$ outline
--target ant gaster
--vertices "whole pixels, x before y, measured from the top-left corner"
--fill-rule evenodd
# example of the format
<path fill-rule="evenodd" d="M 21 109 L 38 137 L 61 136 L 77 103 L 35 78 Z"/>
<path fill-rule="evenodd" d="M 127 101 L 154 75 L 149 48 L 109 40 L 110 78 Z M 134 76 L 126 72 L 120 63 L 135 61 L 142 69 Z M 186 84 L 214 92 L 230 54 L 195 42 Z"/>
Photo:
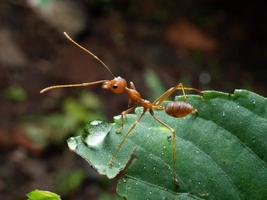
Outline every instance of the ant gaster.
<path fill-rule="evenodd" d="M 185 93 L 186 90 L 193 91 L 201 93 L 198 89 L 185 87 L 180 83 L 175 86 L 170 88 L 153 102 L 143 99 L 139 92 L 136 89 L 132 81 L 128 86 L 126 80 L 119 76 L 115 77 L 114 75 L 105 63 L 87 49 L 83 47 L 76 42 L 65 32 L 63 33 L 67 38 L 72 43 L 92 56 L 98 61 L 109 71 L 113 78 L 112 80 L 101 80 L 97 81 L 78 84 L 72 84 L 51 86 L 44 89 L 39 92 L 42 93 L 52 90 L 61 88 L 78 87 L 86 87 L 95 85 L 102 84 L 102 88 L 110 91 L 116 94 L 126 93 L 128 95 L 129 103 L 129 108 L 121 113 L 121 127 L 116 131 L 119 132 L 122 130 L 124 123 L 124 119 L 127 114 L 134 111 L 137 106 L 143 107 L 143 111 L 141 113 L 123 136 L 111 158 L 108 164 L 111 167 L 118 153 L 122 147 L 128 137 L 132 131 L 136 126 L 147 111 L 148 111 L 155 120 L 160 124 L 165 127 L 171 132 L 172 136 L 172 148 L 173 170 L 173 178 L 175 185 L 178 185 L 178 181 L 176 175 L 176 134 L 174 129 L 164 122 L 159 119 L 154 113 L 154 110 L 163 110 L 169 115 L 178 118 L 183 117 L 187 115 L 196 113 L 198 111 L 192 105 L 187 102 L 187 97 Z M 170 102 L 165 106 L 162 105 L 163 101 L 165 100 L 177 90 L 181 90 L 183 94 L 184 101 L 180 101 Z"/>

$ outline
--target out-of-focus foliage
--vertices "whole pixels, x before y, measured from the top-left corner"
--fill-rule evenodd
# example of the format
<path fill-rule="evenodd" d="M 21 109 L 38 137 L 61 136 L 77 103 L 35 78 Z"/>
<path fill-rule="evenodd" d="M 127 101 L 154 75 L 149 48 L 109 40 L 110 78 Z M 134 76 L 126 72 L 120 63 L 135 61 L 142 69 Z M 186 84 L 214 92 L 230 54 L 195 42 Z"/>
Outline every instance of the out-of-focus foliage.
<path fill-rule="evenodd" d="M 103 194 L 99 197 L 99 200 L 123 200 L 123 198 L 117 195 Z"/>
<path fill-rule="evenodd" d="M 27 200 L 61 200 L 60 196 L 52 192 L 39 190 L 35 190 L 27 194 Z"/>
<path fill-rule="evenodd" d="M 80 169 L 81 170 L 72 170 L 64 171 L 59 174 L 57 178 L 57 184 L 56 188 L 57 192 L 58 193 L 62 196 L 65 196 L 74 192 L 77 191 L 80 186 L 82 182 L 86 177 L 86 174 L 84 170 Z"/>
<path fill-rule="evenodd" d="M 36 5 L 41 7 L 44 6 L 48 5 L 51 1 L 54 1 L 52 0 L 31 0 L 32 3 L 36 4 Z"/>
<path fill-rule="evenodd" d="M 4 92 L 5 98 L 11 101 L 18 102 L 22 102 L 26 100 L 27 98 L 27 94 L 26 92 L 22 87 L 18 86 L 8 86 L 10 87 L 6 88 Z"/>
<path fill-rule="evenodd" d="M 150 91 L 150 95 L 149 96 L 151 100 L 155 100 L 156 99 L 162 94 L 166 91 L 161 81 L 155 72 L 150 69 L 148 71 L 147 69 L 144 75 L 145 80 L 146 84 Z"/>
<path fill-rule="evenodd" d="M 74 133 L 74 131 L 78 129 L 85 123 L 91 120 L 96 119 L 103 119 L 104 117 L 102 113 L 101 108 L 98 97 L 92 93 L 88 93 L 82 92 L 78 99 L 70 97 L 65 99 L 62 106 L 63 111 L 60 113 L 53 113 L 42 117 L 38 116 L 31 117 L 22 125 L 26 131 L 26 134 L 34 141 L 34 145 L 38 146 L 42 148 L 46 146 L 51 143 L 58 144 L 62 143 L 67 136 Z"/>

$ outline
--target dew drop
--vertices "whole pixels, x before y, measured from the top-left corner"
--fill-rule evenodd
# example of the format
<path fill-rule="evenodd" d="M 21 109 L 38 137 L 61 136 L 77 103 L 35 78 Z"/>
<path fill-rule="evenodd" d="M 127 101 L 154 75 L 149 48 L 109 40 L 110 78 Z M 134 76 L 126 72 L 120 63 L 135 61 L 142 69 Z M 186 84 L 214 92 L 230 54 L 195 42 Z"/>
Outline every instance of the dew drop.
<path fill-rule="evenodd" d="M 152 191 L 150 191 L 149 193 L 151 196 L 152 192 Z"/>
<path fill-rule="evenodd" d="M 97 146 L 102 143 L 104 139 L 108 133 L 109 132 L 98 131 L 100 132 L 96 132 L 92 134 L 90 134 L 86 137 L 85 142 L 89 145 L 87 146 L 93 147 Z"/>
<path fill-rule="evenodd" d="M 75 138 L 73 137 L 71 137 L 68 141 L 68 146 L 71 150 L 75 151 L 73 150 L 76 150 L 77 146 L 77 142 Z"/>
<path fill-rule="evenodd" d="M 90 147 L 95 147 L 101 145 L 103 141 L 110 131 L 111 130 L 111 126 L 108 124 L 104 123 L 101 121 L 96 120 L 91 122 L 89 127 L 87 127 L 86 131 L 88 135 L 85 138 L 85 143 Z"/>
<path fill-rule="evenodd" d="M 166 149 L 166 146 L 163 146 L 163 149 Z"/>
<path fill-rule="evenodd" d="M 225 112 L 222 112 L 222 116 L 225 117 Z"/>
<path fill-rule="evenodd" d="M 167 139 L 169 142 L 172 141 L 172 136 L 167 136 Z"/>
<path fill-rule="evenodd" d="M 96 126 L 102 123 L 101 121 L 96 120 L 94 122 L 93 120 L 90 124 L 93 126 Z"/>
<path fill-rule="evenodd" d="M 123 183 L 126 183 L 126 179 L 123 179 Z"/>
<path fill-rule="evenodd" d="M 255 106 L 256 103 L 256 100 L 254 99 L 253 98 L 252 102 Z"/>

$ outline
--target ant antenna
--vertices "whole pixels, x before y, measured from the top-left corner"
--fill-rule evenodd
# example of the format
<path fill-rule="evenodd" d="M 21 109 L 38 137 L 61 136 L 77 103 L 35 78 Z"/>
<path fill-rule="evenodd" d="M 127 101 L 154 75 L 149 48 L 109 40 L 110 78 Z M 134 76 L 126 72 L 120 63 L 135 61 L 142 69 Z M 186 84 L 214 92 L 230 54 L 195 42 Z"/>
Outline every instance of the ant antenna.
<path fill-rule="evenodd" d="M 51 90 L 63 88 L 78 87 L 86 87 L 95 85 L 106 82 L 108 80 L 102 80 L 98 81 L 85 83 L 75 84 L 60 85 L 56 85 L 45 88 L 40 91 L 40 93 L 43 93 Z"/>
<path fill-rule="evenodd" d="M 109 71 L 111 75 L 115 78 L 114 74 L 113 74 L 107 65 L 95 55 L 90 51 L 84 47 L 80 45 L 76 42 L 65 32 L 64 33 L 64 34 L 68 40 L 78 47 L 79 48 L 81 49 L 92 56 L 98 61 Z"/>

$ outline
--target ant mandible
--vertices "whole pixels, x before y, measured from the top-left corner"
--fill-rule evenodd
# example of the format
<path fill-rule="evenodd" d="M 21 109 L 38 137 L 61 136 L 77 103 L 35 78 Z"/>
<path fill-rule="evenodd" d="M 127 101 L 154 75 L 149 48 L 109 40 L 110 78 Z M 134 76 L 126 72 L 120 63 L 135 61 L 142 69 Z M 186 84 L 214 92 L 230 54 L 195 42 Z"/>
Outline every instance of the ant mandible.
<path fill-rule="evenodd" d="M 133 82 L 130 82 L 128 86 L 126 80 L 119 76 L 116 78 L 107 65 L 90 51 L 80 45 L 76 42 L 64 31 L 64 34 L 68 40 L 81 49 L 92 56 L 104 66 L 114 78 L 111 80 L 102 80 L 91 82 L 76 84 L 58 85 L 47 87 L 40 91 L 42 93 L 52 90 L 61 88 L 78 87 L 86 87 L 95 85 L 102 84 L 102 88 L 110 91 L 116 94 L 126 93 L 128 95 L 129 103 L 129 108 L 121 113 L 121 127 L 116 131 L 119 132 L 122 130 L 124 123 L 124 119 L 127 114 L 135 110 L 136 107 L 139 106 L 143 107 L 143 111 L 123 136 L 121 140 L 118 144 L 115 151 L 112 156 L 109 162 L 109 167 L 111 167 L 118 153 L 122 147 L 128 137 L 132 131 L 140 121 L 144 114 L 148 111 L 155 120 L 160 124 L 165 127 L 171 132 L 172 136 L 172 148 L 173 170 L 173 178 L 175 185 L 178 185 L 178 181 L 176 175 L 176 134 L 174 129 L 164 122 L 159 119 L 154 113 L 154 110 L 163 110 L 169 115 L 173 117 L 179 118 L 187 116 L 187 115 L 196 113 L 198 111 L 192 105 L 187 102 L 187 97 L 185 93 L 186 90 L 201 93 L 203 93 L 199 90 L 194 88 L 184 87 L 181 82 L 175 86 L 170 88 L 153 102 L 147 100 L 142 98 L 140 94 L 136 89 Z M 181 90 L 183 94 L 184 101 L 171 101 L 165 106 L 162 105 L 163 101 L 165 100 L 177 90 Z"/>

